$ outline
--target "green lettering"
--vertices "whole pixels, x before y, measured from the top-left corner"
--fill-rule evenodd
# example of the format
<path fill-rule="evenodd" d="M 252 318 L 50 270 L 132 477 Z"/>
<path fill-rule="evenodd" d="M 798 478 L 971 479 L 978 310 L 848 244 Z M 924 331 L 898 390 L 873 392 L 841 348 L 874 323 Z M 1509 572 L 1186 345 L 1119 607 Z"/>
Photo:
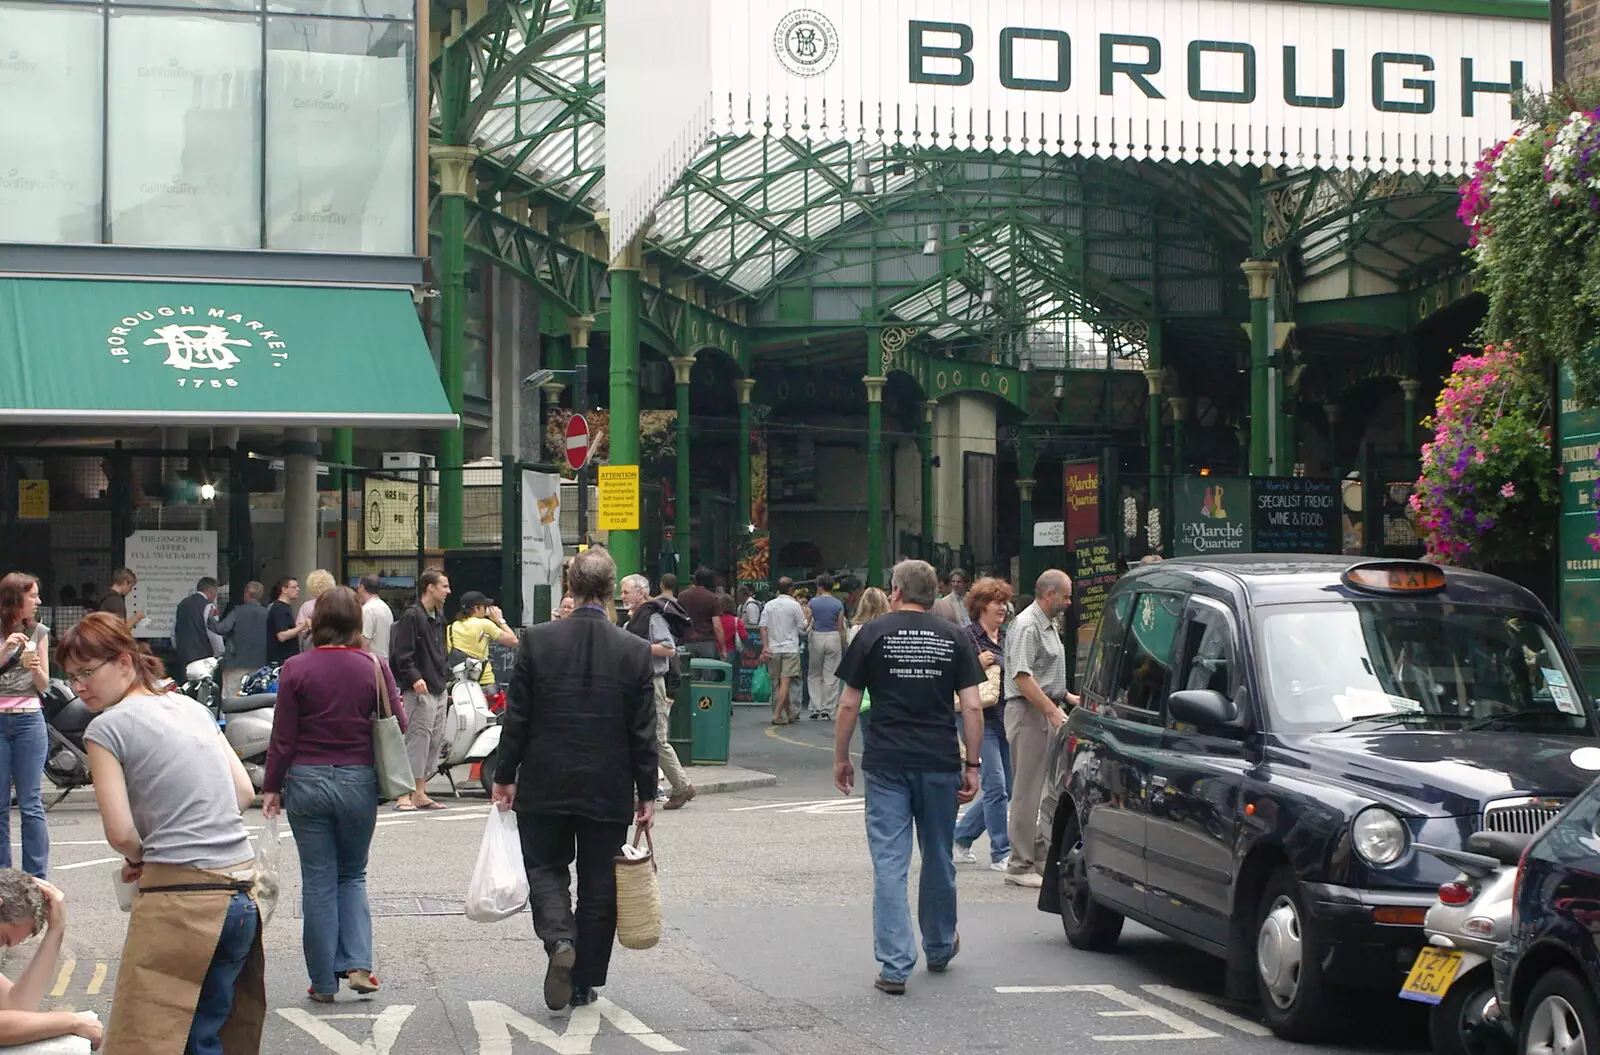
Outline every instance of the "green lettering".
<path fill-rule="evenodd" d="M 1462 57 L 1461 64 L 1463 86 L 1462 115 L 1466 117 L 1475 116 L 1475 103 L 1474 98 L 1477 93 L 1491 93 L 1511 96 L 1511 117 L 1516 118 L 1522 116 L 1514 95 L 1523 87 L 1524 64 L 1519 61 L 1511 61 L 1510 82 L 1482 82 L 1474 80 L 1474 59 Z"/>
<path fill-rule="evenodd" d="M 909 24 L 910 83 L 950 86 L 969 86 L 974 78 L 974 66 L 970 55 L 973 45 L 973 33 L 970 26 L 958 23 L 933 22 L 913 20 Z M 959 73 L 937 73 L 928 71 L 926 67 L 928 59 L 949 59 L 957 61 Z M 953 34 L 959 43 L 954 47 L 939 46 L 926 43 L 926 36 L 931 33 Z"/>
<path fill-rule="evenodd" d="M 1339 109 L 1344 106 L 1346 94 L 1345 49 L 1333 49 L 1333 95 L 1324 97 L 1299 95 L 1297 87 L 1297 49 L 1293 46 L 1283 46 L 1284 72 L 1284 99 L 1291 106 L 1310 108 Z"/>
<path fill-rule="evenodd" d="M 1100 94 L 1112 96 L 1114 76 L 1119 73 L 1125 74 L 1149 98 L 1164 99 L 1163 94 L 1148 80 L 1149 76 L 1159 72 L 1161 65 L 1161 45 L 1159 40 L 1153 37 L 1117 34 L 1102 34 L 1100 40 Z M 1146 57 L 1143 62 L 1129 62 L 1115 59 L 1115 48 L 1119 46 L 1139 47 L 1145 49 Z"/>
<path fill-rule="evenodd" d="M 1381 112 L 1420 114 L 1430 114 L 1435 110 L 1436 94 L 1434 81 L 1408 77 L 1402 80 L 1402 86 L 1407 90 L 1421 93 L 1421 100 L 1408 102 L 1388 100 L 1386 92 L 1386 67 L 1390 65 L 1410 65 L 1419 67 L 1423 72 L 1432 72 L 1435 68 L 1434 60 L 1428 55 L 1380 52 L 1374 55 L 1372 61 L 1372 98 L 1374 107 Z"/>
<path fill-rule="evenodd" d="M 1006 89 L 1035 91 L 1066 92 L 1071 86 L 1071 42 L 1067 33 L 1053 30 L 1007 27 L 1000 33 L 1000 82 Z M 1050 79 L 1020 78 L 1015 75 L 1015 40 L 1041 41 L 1054 44 L 1057 58 L 1056 76 Z"/>
<path fill-rule="evenodd" d="M 1257 93 L 1256 62 L 1255 48 L 1246 43 L 1197 40 L 1188 45 L 1188 92 L 1190 97 L 1197 101 L 1249 104 L 1254 102 Z M 1242 57 L 1242 75 L 1241 88 L 1237 90 L 1206 89 L 1202 85 L 1201 57 L 1204 53 L 1236 54 Z"/>

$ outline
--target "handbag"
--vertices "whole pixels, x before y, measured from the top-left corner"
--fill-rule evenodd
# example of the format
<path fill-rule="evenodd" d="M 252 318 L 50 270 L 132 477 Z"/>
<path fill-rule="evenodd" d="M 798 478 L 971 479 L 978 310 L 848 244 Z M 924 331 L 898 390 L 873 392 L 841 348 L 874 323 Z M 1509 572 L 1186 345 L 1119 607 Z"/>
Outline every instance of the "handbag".
<path fill-rule="evenodd" d="M 658 870 L 649 829 L 636 829 L 633 842 L 616 855 L 614 865 L 617 905 L 617 938 L 622 947 L 633 950 L 651 949 L 659 942 L 662 925 Z M 642 851 L 639 846 L 641 836 L 646 844 Z"/>
<path fill-rule="evenodd" d="M 999 704 L 1002 700 L 1001 689 L 1002 676 L 1000 664 L 996 663 L 985 671 L 985 680 L 978 685 L 979 696 L 982 708 L 986 710 Z M 960 696 L 958 692 L 954 698 L 954 709 L 958 714 L 961 710 Z"/>
<path fill-rule="evenodd" d="M 381 660 L 373 656 L 375 684 L 378 701 L 373 720 L 373 740 L 374 758 L 380 802 L 397 799 L 415 791 L 415 778 L 410 765 L 403 734 L 392 708 L 383 673 Z"/>

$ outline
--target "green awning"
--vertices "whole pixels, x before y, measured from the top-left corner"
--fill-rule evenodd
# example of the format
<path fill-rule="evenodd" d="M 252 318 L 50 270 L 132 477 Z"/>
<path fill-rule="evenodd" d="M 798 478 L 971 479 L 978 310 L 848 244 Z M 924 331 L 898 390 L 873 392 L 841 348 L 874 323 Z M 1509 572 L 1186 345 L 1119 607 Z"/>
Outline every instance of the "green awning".
<path fill-rule="evenodd" d="M 64 425 L 138 424 L 216 426 L 455 428 L 456 424 L 407 290 L 29 278 L 0 280 L 0 422 Z"/>

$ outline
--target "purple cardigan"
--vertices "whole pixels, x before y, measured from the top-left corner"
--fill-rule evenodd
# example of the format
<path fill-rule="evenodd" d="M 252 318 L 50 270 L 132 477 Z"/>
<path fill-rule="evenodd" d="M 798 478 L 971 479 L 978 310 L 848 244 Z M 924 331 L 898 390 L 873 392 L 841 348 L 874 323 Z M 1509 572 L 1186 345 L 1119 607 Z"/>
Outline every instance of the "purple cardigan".
<path fill-rule="evenodd" d="M 372 721 L 378 707 L 373 666 L 379 663 L 386 692 L 403 731 L 408 721 L 389 664 L 365 651 L 347 648 L 320 648 L 288 658 L 281 668 L 272 736 L 267 756 L 263 786 L 264 792 L 281 792 L 286 772 L 291 765 L 374 766 Z"/>

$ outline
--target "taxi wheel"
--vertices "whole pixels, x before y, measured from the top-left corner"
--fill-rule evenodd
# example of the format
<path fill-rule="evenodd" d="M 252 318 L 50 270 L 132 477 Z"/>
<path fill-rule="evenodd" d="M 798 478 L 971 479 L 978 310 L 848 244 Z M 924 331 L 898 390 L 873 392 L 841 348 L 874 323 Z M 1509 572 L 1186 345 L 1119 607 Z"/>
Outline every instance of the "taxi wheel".
<path fill-rule="evenodd" d="M 1594 998 L 1580 978 L 1567 970 L 1552 970 L 1539 980 L 1525 1003 L 1518 1034 L 1517 1052 L 1527 1055 L 1580 1055 L 1600 1041 L 1600 1022 Z"/>
<path fill-rule="evenodd" d="M 1058 845 L 1060 855 L 1057 865 L 1058 888 L 1062 921 L 1066 938 L 1073 947 L 1089 951 L 1110 951 L 1117 942 L 1124 923 L 1123 916 L 1095 902 L 1089 889 L 1087 860 L 1081 838 L 1080 822 L 1075 811 L 1064 821 Z"/>
<path fill-rule="evenodd" d="M 1259 904 L 1256 938 L 1256 982 L 1264 1017 L 1271 1030 L 1282 1039 L 1297 1041 L 1318 1039 L 1325 1033 L 1332 1016 L 1333 1000 L 1321 973 L 1322 947 L 1306 927 L 1307 914 L 1303 894 L 1290 868 L 1280 867 L 1265 885 Z"/>

